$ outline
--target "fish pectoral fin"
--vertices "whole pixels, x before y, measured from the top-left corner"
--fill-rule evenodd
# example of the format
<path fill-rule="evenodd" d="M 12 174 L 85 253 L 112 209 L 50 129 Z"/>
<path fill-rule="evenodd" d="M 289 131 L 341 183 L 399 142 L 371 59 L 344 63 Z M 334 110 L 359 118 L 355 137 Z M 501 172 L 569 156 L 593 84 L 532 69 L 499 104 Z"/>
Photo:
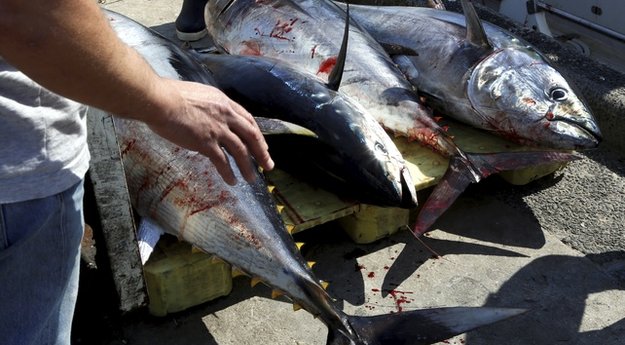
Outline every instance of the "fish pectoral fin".
<path fill-rule="evenodd" d="M 318 137 L 314 132 L 306 128 L 296 124 L 289 122 L 273 118 L 261 117 L 254 117 L 255 120 L 261 131 L 263 135 L 280 135 L 285 134 L 306 136 L 316 138 Z"/>
<path fill-rule="evenodd" d="M 484 307 L 453 307 L 449 308 L 441 308 L 406 311 L 399 313 L 371 316 L 348 316 L 349 323 L 365 344 L 428 344 L 435 343 L 480 327 L 504 320 L 525 313 L 525 309 L 490 308 Z M 345 337 L 335 332 L 328 336 L 328 345 L 345 344 L 340 339 Z"/>

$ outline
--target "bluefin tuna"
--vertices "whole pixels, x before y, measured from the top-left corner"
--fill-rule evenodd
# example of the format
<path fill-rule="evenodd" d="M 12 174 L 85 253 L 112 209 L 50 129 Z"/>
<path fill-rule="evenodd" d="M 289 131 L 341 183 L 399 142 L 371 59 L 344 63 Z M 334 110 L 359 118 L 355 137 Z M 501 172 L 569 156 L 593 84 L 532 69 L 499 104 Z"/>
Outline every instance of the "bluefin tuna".
<path fill-rule="evenodd" d="M 316 184 L 322 179 L 327 189 L 338 194 L 353 196 L 361 202 L 383 206 L 415 207 L 417 203 L 414 184 L 402 155 L 388 135 L 370 114 L 357 103 L 328 87 L 314 76 L 304 73 L 286 63 L 267 57 L 202 54 L 197 57 L 212 73 L 220 89 L 255 115 L 270 116 L 305 127 L 315 133 L 317 139 L 290 137 L 286 139 L 267 137 L 272 155 L 278 166 L 283 170 L 294 171 L 297 176 L 312 175 L 311 183 Z M 340 189 L 347 192 L 337 193 Z M 312 147 L 304 152 L 306 147 Z"/>
<path fill-rule="evenodd" d="M 342 41 L 346 19 L 345 13 L 329 1 L 303 0 L 299 1 L 283 0 L 256 1 L 252 0 L 218 0 L 207 3 L 205 14 L 208 31 L 216 45 L 233 55 L 255 55 L 266 56 L 292 62 L 297 68 L 326 80 L 336 64 Z M 418 100 L 412 87 L 384 50 L 371 36 L 350 24 L 348 51 L 345 62 L 345 67 L 339 91 L 357 101 L 366 109 L 386 128 L 415 140 L 429 136 L 422 129 L 427 126 L 420 123 L 421 118 L 429 118 L 429 112 Z"/>
<path fill-rule="evenodd" d="M 464 14 L 417 7 L 373 6 L 352 6 L 352 17 L 370 33 L 390 54 L 431 106 L 441 113 L 478 128 L 497 134 L 520 144 L 559 149 L 584 149 L 596 147 L 601 139 L 601 134 L 594 116 L 582 97 L 536 48 L 501 28 L 489 23 L 480 21 L 471 2 L 462 0 Z"/>
<path fill-rule="evenodd" d="M 316 139 L 292 137 L 267 138 L 271 154 L 282 169 L 293 172 L 298 176 L 312 176 L 306 180 L 314 184 L 323 186 L 340 195 L 347 195 L 365 203 L 386 206 L 414 207 L 417 203 L 414 185 L 402 156 L 392 140 L 371 114 L 358 103 L 336 91 L 341 84 L 349 37 L 349 21 L 347 18 L 340 51 L 328 82 L 324 83 L 314 75 L 301 71 L 290 64 L 270 57 L 217 54 L 195 54 L 210 71 L 218 86 L 229 96 L 256 115 L 270 116 L 303 126 L 316 134 Z M 293 153 L 296 146 L 297 154 Z"/>
<path fill-rule="evenodd" d="M 296 303 L 328 325 L 328 344 L 339 345 L 406 344 L 429 344 L 491 322 L 519 314 L 524 310 L 488 308 L 443 308 L 418 310 L 393 314 L 364 317 L 347 315 L 338 308 L 308 266 L 285 227 L 260 172 L 253 183 L 245 181 L 229 155 L 238 183 L 232 186 L 224 182 L 209 159 L 196 152 L 185 150 L 162 139 L 140 122 L 116 119 L 120 146 L 133 206 L 141 216 L 150 218 L 166 231 L 177 236 L 204 251 L 218 256 L 251 276 L 259 278 L 271 287 L 286 294 Z M 111 23 L 120 38 L 139 52 L 162 77 L 211 83 L 211 77 L 194 58 L 160 36 L 126 17 L 107 11 Z"/>
<path fill-rule="evenodd" d="M 367 108 L 383 126 L 394 133 L 417 141 L 450 159 L 450 165 L 442 179 L 419 212 L 413 230 L 414 235 L 419 235 L 428 230 L 434 222 L 455 200 L 470 183 L 474 183 L 494 173 L 531 166 L 575 159 L 572 154 L 553 152 L 521 152 L 480 155 L 463 152 L 420 104 L 417 96 L 409 82 L 396 67 L 382 47 L 365 31 L 355 24 L 351 24 L 349 34 L 350 38 L 343 80 L 338 90 Z M 310 73 L 322 76 L 328 67 L 333 65 L 340 49 L 346 13 L 329 0 L 216 0 L 208 3 L 205 9 L 205 17 L 209 33 L 217 45 L 232 54 L 269 56 L 289 62 Z"/>

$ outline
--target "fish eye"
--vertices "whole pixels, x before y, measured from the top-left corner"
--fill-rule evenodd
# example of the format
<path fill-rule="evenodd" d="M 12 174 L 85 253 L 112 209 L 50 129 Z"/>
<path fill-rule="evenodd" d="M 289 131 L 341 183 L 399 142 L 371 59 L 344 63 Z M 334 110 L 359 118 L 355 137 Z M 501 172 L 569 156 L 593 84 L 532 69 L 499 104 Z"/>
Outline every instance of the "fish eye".
<path fill-rule="evenodd" d="M 550 89 L 549 93 L 549 97 L 550 99 L 558 102 L 565 101 L 568 97 L 568 93 L 566 89 L 559 87 L 554 87 Z"/>

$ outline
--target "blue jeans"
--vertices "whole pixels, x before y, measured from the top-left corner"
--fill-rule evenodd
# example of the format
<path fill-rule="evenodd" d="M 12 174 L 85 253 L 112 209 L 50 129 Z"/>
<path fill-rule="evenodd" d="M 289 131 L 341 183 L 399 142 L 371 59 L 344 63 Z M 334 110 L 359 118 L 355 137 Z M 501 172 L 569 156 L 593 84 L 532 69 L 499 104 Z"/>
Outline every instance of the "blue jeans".
<path fill-rule="evenodd" d="M 84 227 L 82 202 L 83 196 L 83 181 L 63 192 L 49 197 L 16 203 L 0 204 L 0 343 L 8 345 L 70 345 L 70 340 L 72 319 L 77 296 L 80 259 L 80 245 Z"/>

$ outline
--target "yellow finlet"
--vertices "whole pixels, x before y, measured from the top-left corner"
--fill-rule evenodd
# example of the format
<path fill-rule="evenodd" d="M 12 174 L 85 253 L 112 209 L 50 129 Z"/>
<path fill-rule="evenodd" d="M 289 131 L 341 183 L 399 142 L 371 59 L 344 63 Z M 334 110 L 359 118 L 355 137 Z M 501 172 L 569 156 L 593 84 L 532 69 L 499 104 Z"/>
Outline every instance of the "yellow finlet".
<path fill-rule="evenodd" d="M 194 246 L 191 247 L 191 252 L 192 254 L 199 253 L 205 253 L 205 251 L 204 251 L 198 247 Z"/>
<path fill-rule="evenodd" d="M 282 213 L 283 209 L 284 211 L 285 206 L 283 205 L 277 205 L 277 207 L 278 213 Z"/>
<path fill-rule="evenodd" d="M 293 234 L 293 233 L 295 229 L 295 225 L 289 224 L 288 225 L 287 223 L 286 228 L 289 234 Z"/>
<path fill-rule="evenodd" d="M 297 311 L 303 308 L 302 307 L 302 306 L 298 304 L 295 304 L 294 302 L 293 307 L 293 311 Z"/>
<path fill-rule="evenodd" d="M 235 267 L 235 268 L 232 269 L 232 273 L 231 273 L 233 278 L 240 276 L 247 276 L 247 274 L 243 271 L 240 269 Z"/>
<path fill-rule="evenodd" d="M 211 263 L 214 264 L 220 264 L 225 262 L 224 260 L 217 256 L 215 256 L 213 255 L 210 260 Z"/>
<path fill-rule="evenodd" d="M 269 193 L 273 193 L 274 189 L 275 191 L 276 186 L 274 185 L 268 185 L 267 188 L 269 192 Z"/>
<path fill-rule="evenodd" d="M 320 283 L 323 289 L 326 290 L 327 290 L 327 289 L 329 285 L 329 283 L 325 281 L 320 281 Z"/>
<path fill-rule="evenodd" d="M 273 289 L 271 294 L 271 298 L 274 299 L 278 298 L 284 295 L 284 292 L 281 291 L 276 289 Z"/>
<path fill-rule="evenodd" d="M 309 268 L 311 268 L 317 263 L 314 261 L 308 261 L 307 263 Z"/>
<path fill-rule="evenodd" d="M 258 277 L 252 277 L 251 280 L 251 286 L 254 287 L 261 282 L 263 281 Z"/>
<path fill-rule="evenodd" d="M 297 242 L 295 243 L 297 247 L 297 248 L 301 250 L 301 249 L 304 245 L 306 243 L 302 242 Z"/>

